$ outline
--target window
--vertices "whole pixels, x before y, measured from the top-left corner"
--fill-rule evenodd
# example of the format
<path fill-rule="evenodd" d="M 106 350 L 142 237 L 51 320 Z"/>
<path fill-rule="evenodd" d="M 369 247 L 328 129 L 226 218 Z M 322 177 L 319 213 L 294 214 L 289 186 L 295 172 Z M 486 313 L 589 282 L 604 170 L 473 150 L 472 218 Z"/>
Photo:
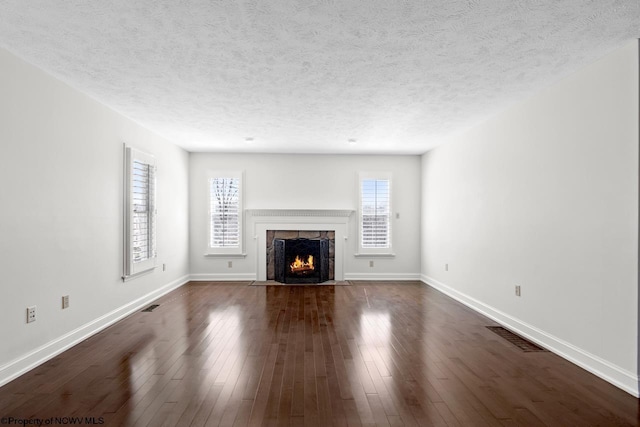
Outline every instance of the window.
<path fill-rule="evenodd" d="M 130 147 L 125 147 L 125 180 L 126 184 L 125 193 L 125 264 L 124 278 L 155 268 L 156 262 L 156 208 L 155 204 L 156 174 L 155 159 L 151 156 Z"/>
<path fill-rule="evenodd" d="M 215 254 L 237 254 L 242 252 L 242 172 L 227 172 L 212 175 L 209 179 L 209 222 L 210 226 L 209 241 L 209 252 Z"/>
<path fill-rule="evenodd" d="M 389 174 L 361 174 L 360 185 L 360 248 L 362 252 L 375 253 L 389 253 L 391 246 L 391 182 Z"/>

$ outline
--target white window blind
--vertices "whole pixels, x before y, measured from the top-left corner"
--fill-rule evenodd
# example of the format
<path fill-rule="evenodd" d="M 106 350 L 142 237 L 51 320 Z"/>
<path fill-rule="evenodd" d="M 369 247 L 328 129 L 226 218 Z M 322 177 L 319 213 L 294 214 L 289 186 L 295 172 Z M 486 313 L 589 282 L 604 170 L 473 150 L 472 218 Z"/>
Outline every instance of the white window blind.
<path fill-rule="evenodd" d="M 391 213 L 390 204 L 391 199 L 389 179 L 362 179 L 360 188 L 361 202 L 360 210 L 361 214 L 361 248 L 390 248 L 390 217 Z"/>
<path fill-rule="evenodd" d="M 215 177 L 209 179 L 210 191 L 210 239 L 209 246 L 212 248 L 240 248 L 241 236 L 241 179 L 234 177 Z"/>
<path fill-rule="evenodd" d="M 154 189 L 155 175 L 155 169 L 152 165 L 144 163 L 138 160 L 134 160 L 132 170 L 132 185 L 131 194 L 133 206 L 132 253 L 134 264 L 154 257 L 156 252 L 155 243 L 155 215 L 151 214 L 155 205 L 155 193 Z"/>
<path fill-rule="evenodd" d="M 141 152 L 130 147 L 126 147 L 125 154 L 125 221 L 125 236 L 124 279 L 154 268 L 156 264 L 156 207 L 155 203 L 156 185 L 156 172 L 155 159 L 151 155 Z"/>

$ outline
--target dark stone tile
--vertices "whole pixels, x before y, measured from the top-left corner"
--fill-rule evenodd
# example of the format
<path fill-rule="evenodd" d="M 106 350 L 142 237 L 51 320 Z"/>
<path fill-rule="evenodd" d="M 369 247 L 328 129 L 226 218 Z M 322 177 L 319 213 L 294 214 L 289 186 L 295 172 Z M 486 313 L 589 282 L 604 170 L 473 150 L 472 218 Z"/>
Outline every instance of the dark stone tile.
<path fill-rule="evenodd" d="M 318 231 L 304 231 L 304 230 L 299 232 L 299 237 L 301 238 L 314 239 L 319 239 L 320 237 L 320 232 Z"/>
<path fill-rule="evenodd" d="M 282 239 L 291 239 L 298 238 L 299 236 L 299 232 L 297 231 L 282 230 L 279 230 L 275 231 L 275 238 Z"/>

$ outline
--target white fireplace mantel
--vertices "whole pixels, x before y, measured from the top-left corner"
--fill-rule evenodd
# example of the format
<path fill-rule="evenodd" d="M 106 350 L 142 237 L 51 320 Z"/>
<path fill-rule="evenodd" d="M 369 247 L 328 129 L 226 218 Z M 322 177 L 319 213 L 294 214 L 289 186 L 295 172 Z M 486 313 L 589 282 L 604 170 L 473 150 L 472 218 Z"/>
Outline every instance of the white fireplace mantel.
<path fill-rule="evenodd" d="M 355 212 L 352 210 L 337 210 L 315 209 L 248 209 L 246 211 L 249 216 L 256 217 L 348 217 Z"/>
<path fill-rule="evenodd" d="M 335 251 L 334 274 L 336 280 L 344 280 L 345 248 L 349 235 L 349 222 L 354 210 L 303 209 L 302 209 L 247 209 L 245 212 L 249 230 L 253 230 L 257 260 L 257 280 L 262 281 L 266 280 L 267 268 L 266 241 L 266 230 L 320 230 L 335 231 Z"/>

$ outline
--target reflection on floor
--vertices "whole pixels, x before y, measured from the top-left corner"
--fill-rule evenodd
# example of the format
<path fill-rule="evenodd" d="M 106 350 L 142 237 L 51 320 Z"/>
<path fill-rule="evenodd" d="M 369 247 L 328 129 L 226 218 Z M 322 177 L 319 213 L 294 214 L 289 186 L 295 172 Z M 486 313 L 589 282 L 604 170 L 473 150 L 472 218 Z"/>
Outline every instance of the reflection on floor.
<path fill-rule="evenodd" d="M 638 425 L 638 400 L 550 352 L 523 352 L 485 327 L 496 324 L 427 286 L 417 282 L 352 282 L 351 286 L 250 286 L 246 283 L 193 282 L 159 299 L 155 311 L 136 313 L 10 383 L 0 389 L 0 416 L 18 419 L 77 417 L 115 426 L 231 425 L 368 425 L 372 426 L 407 425 L 522 425 L 527 426 Z"/>

